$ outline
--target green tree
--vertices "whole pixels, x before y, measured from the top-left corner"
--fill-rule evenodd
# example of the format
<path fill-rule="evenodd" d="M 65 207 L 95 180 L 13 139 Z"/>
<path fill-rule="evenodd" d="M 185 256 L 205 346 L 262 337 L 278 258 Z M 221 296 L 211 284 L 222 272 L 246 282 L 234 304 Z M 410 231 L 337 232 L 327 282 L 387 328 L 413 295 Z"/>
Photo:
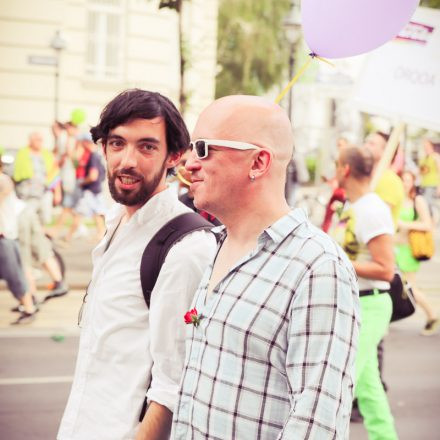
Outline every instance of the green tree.
<path fill-rule="evenodd" d="M 286 40 L 282 23 L 290 8 L 291 0 L 220 0 L 218 23 L 218 46 L 217 57 L 219 68 L 219 72 L 216 77 L 216 97 L 239 93 L 260 95 L 285 78 L 285 70 L 287 66 L 289 45 Z"/>
<path fill-rule="evenodd" d="M 424 6 L 427 7 L 440 9 L 440 0 L 423 0 L 420 2 L 420 6 Z"/>

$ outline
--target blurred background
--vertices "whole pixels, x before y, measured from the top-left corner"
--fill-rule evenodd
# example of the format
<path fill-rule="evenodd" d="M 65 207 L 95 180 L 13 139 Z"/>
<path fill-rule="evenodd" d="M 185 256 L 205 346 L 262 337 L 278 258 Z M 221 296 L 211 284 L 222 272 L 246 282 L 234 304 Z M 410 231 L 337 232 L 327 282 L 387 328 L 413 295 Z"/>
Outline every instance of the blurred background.
<path fill-rule="evenodd" d="M 29 133 L 42 133 L 44 146 L 52 150 L 56 144 L 53 131 L 53 122 L 72 123 L 79 133 L 85 133 L 97 122 L 104 105 L 122 90 L 135 87 L 157 91 L 169 97 L 181 111 L 191 132 L 200 111 L 215 98 L 231 94 L 257 94 L 274 100 L 289 81 L 307 61 L 309 52 L 303 38 L 299 0 L 0 0 L 0 151 L 5 171 L 10 175 L 17 151 L 27 145 Z M 332 189 L 328 182 L 333 176 L 338 143 L 341 139 L 360 145 L 368 134 L 380 130 L 388 133 L 399 124 L 403 124 L 400 145 L 406 163 L 417 163 L 423 154 L 423 138 L 429 138 L 440 153 L 440 0 L 422 0 L 411 21 L 396 38 L 368 54 L 344 59 L 331 60 L 334 66 L 315 60 L 280 103 L 291 117 L 295 138 L 294 166 L 289 167 L 287 191 L 291 203 L 306 208 L 315 224 L 320 224 Z M 54 245 L 63 264 L 63 274 L 70 288 L 69 294 L 45 304 L 34 323 L 19 328 L 10 326 L 14 300 L 0 279 L 0 439 L 54 439 L 71 383 L 78 341 L 77 315 L 91 272 L 90 252 L 95 244 L 93 223 L 87 223 L 68 245 Z M 423 324 L 423 312 L 417 311 L 412 317 L 392 325 L 386 348 L 385 374 L 389 388 L 389 397 L 401 440 L 431 440 L 438 437 L 440 422 L 439 334 L 424 339 L 418 333 Z M 440 311 L 440 257 L 436 255 L 420 269 L 420 284 L 435 309 Z M 351 439 L 365 440 L 366 434 L 361 424 L 352 424 Z M 40 295 L 50 280 L 46 274 L 35 269 Z M 431 207 L 437 224 L 435 234 L 438 251 L 440 208 Z"/>

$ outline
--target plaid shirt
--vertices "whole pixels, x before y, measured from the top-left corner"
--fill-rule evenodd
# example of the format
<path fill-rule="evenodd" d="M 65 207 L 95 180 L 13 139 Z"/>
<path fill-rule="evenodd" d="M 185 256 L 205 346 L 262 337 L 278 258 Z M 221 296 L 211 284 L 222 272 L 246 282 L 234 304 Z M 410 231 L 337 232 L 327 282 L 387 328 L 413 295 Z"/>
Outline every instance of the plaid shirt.
<path fill-rule="evenodd" d="M 185 367 L 174 417 L 172 438 L 180 440 L 187 439 L 347 439 L 353 392 L 354 362 L 357 344 L 359 321 L 359 306 L 357 282 L 353 268 L 342 250 L 325 234 L 310 224 L 302 210 L 296 209 L 276 222 L 262 233 L 253 252 L 238 262 L 216 287 L 211 295 L 206 299 L 207 288 L 213 265 L 206 271 L 194 298 L 193 305 L 203 317 L 199 326 L 187 326 L 188 332 Z"/>

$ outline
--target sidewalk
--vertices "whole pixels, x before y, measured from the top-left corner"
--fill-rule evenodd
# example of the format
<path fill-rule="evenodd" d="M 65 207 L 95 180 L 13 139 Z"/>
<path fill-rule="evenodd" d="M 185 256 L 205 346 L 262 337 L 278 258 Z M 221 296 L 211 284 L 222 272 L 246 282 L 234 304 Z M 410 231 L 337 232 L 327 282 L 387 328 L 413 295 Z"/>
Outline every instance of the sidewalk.
<path fill-rule="evenodd" d="M 78 332 L 77 315 L 87 286 L 90 280 L 92 270 L 91 253 L 96 244 L 91 238 L 94 234 L 94 229 L 90 227 L 89 236 L 75 239 L 66 247 L 56 246 L 63 258 L 66 266 L 66 279 L 70 289 L 69 293 L 63 297 L 53 299 L 42 306 L 35 321 L 28 325 L 19 327 L 10 326 L 10 322 L 15 318 L 16 314 L 10 312 L 10 308 L 15 306 L 16 302 L 6 287 L 3 280 L 0 280 L 0 331 L 4 333 L 28 332 L 32 329 L 60 330 Z M 426 294 L 436 310 L 440 313 L 440 269 L 440 236 L 437 235 L 436 243 L 437 255 L 429 261 L 422 264 L 418 276 L 419 286 Z M 421 328 L 424 324 L 424 317 L 422 312 L 418 310 L 412 317 L 403 321 L 398 325 L 408 326 Z M 38 281 L 38 296 L 41 300 L 47 292 L 45 288 L 50 282 L 48 276 L 44 275 Z"/>
<path fill-rule="evenodd" d="M 91 277 L 92 268 L 91 253 L 96 244 L 92 238 L 96 232 L 93 228 L 89 228 L 89 235 L 73 239 L 71 243 L 63 246 L 55 244 L 57 250 L 63 258 L 66 268 L 65 277 L 70 290 L 66 296 L 53 299 L 42 305 L 41 309 L 34 322 L 25 326 L 10 326 L 10 322 L 15 319 L 16 314 L 10 312 L 11 307 L 16 306 L 16 301 L 6 287 L 4 281 L 0 279 L 0 333 L 5 336 L 16 334 L 31 333 L 38 334 L 44 329 L 43 333 L 50 331 L 57 331 L 68 334 L 78 333 L 77 317 L 84 293 Z M 38 290 L 37 295 L 39 300 L 43 299 L 47 292 L 47 285 L 51 283 L 49 277 L 41 270 L 41 277 L 37 281 Z"/>

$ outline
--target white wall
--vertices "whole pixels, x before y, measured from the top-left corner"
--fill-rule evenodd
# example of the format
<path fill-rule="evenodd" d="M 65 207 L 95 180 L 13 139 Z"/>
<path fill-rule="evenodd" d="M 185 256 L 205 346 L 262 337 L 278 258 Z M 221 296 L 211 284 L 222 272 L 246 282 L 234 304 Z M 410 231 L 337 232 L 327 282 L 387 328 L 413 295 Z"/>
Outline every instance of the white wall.
<path fill-rule="evenodd" d="M 68 121 L 73 108 L 81 108 L 86 111 L 88 124 L 95 124 L 104 105 L 119 92 L 130 87 L 138 87 L 161 92 L 178 104 L 179 82 L 179 66 L 177 24 L 177 13 L 168 9 L 157 10 L 158 0 L 120 0 L 123 29 L 120 41 L 123 46 L 120 77 L 116 79 L 98 79 L 88 75 L 86 61 L 88 38 L 88 8 L 92 2 L 88 0 L 0 0 L 0 145 L 7 148 L 18 148 L 26 144 L 28 132 L 38 129 L 44 133 L 47 145 L 51 146 L 50 126 L 54 117 L 55 67 L 30 64 L 28 60 L 29 55 L 52 56 L 56 53 L 49 45 L 56 30 L 60 29 L 67 42 L 67 47 L 61 54 L 59 88 L 59 120 Z M 184 3 L 184 27 L 189 47 L 191 65 L 187 77 L 187 89 L 190 93 L 189 105 L 186 118 L 190 129 L 194 124 L 197 114 L 214 98 L 215 86 L 217 19 L 218 0 L 193 0 Z"/>

